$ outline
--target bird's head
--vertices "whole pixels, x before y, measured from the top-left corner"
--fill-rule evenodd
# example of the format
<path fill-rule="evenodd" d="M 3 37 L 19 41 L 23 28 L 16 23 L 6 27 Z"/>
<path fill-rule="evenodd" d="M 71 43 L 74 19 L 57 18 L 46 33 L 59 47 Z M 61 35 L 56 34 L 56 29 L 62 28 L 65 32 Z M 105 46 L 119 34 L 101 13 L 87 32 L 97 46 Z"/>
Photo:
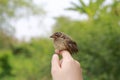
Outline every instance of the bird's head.
<path fill-rule="evenodd" d="M 57 32 L 53 33 L 50 37 L 50 38 L 57 39 L 61 37 L 62 36 L 62 32 Z"/>

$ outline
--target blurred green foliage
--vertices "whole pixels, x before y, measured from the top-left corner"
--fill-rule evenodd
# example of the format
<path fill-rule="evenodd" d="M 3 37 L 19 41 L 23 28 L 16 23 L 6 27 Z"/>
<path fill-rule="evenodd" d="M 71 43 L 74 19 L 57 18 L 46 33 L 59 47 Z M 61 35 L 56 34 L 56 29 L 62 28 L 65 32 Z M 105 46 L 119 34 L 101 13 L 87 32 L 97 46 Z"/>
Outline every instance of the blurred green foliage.
<path fill-rule="evenodd" d="M 73 7 L 68 10 L 73 10 L 82 14 L 87 14 L 89 19 L 81 21 L 77 20 L 72 20 L 69 18 L 63 16 L 58 18 L 57 17 L 57 22 L 54 26 L 54 32 L 56 31 L 60 31 L 65 33 L 71 36 L 77 43 L 80 51 L 78 54 L 72 56 L 76 59 L 81 63 L 81 67 L 83 68 L 83 72 L 84 80 L 120 80 L 120 59 L 119 61 L 120 55 L 120 8 L 120 4 L 119 0 L 114 0 L 112 4 L 101 6 L 104 2 L 104 0 L 90 0 L 90 4 L 86 5 L 83 0 L 79 0 L 80 4 L 78 4 L 72 3 Z M 45 38 L 32 39 L 30 42 L 21 42 L 17 41 L 17 40 L 1 31 L 0 36 L 0 80 L 53 80 L 51 79 L 50 70 L 51 66 L 50 68 L 51 57 L 54 51 L 53 45 L 51 41 L 49 39 Z"/>
<path fill-rule="evenodd" d="M 11 50 L 11 48 L 6 50 L 1 49 L 0 52 L 0 80 L 44 80 L 48 79 L 49 76 L 50 78 L 50 62 L 53 51 L 54 53 L 52 46 L 53 48 L 51 41 L 50 41 L 47 39 L 41 39 L 35 40 L 35 39 L 33 40 L 29 43 L 24 43 L 26 42 L 20 43 L 18 43 L 13 46 Z"/>
<path fill-rule="evenodd" d="M 73 10 L 78 12 L 82 14 L 87 14 L 89 19 L 82 21 L 77 20 L 79 21 L 72 20 L 63 16 L 64 17 L 60 17 L 56 20 L 58 20 L 54 28 L 56 29 L 53 31 L 61 31 L 66 33 L 70 35 L 77 41 L 80 51 L 75 57 L 80 62 L 83 69 L 84 80 L 119 80 L 120 78 L 120 59 L 119 61 L 120 55 L 120 1 L 116 0 L 114 0 L 113 4 L 112 4 L 101 6 L 104 2 L 104 0 L 96 0 L 96 2 L 93 2 L 93 0 L 90 0 L 90 4 L 88 5 L 85 4 L 83 0 L 79 0 L 80 4 L 71 3 L 75 6 L 67 10 Z"/>

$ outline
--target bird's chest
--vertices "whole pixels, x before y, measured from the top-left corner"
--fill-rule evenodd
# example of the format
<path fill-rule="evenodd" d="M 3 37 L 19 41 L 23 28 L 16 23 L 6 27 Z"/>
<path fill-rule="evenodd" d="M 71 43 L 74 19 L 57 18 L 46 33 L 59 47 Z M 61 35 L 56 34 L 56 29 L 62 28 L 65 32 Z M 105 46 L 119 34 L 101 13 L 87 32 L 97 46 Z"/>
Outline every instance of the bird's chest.
<path fill-rule="evenodd" d="M 65 48 L 65 43 L 64 45 L 65 41 L 62 39 L 56 39 L 58 40 L 54 40 L 54 48 L 58 50 L 62 50 L 67 48 Z"/>

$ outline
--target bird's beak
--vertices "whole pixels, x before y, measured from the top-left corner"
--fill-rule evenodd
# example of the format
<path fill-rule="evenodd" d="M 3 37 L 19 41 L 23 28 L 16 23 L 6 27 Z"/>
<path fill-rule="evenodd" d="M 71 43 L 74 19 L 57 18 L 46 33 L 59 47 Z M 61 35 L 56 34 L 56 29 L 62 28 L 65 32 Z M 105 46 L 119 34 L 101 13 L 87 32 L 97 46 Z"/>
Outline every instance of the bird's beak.
<path fill-rule="evenodd" d="M 51 37 L 50 35 L 50 38 L 54 38 L 53 34 Z"/>

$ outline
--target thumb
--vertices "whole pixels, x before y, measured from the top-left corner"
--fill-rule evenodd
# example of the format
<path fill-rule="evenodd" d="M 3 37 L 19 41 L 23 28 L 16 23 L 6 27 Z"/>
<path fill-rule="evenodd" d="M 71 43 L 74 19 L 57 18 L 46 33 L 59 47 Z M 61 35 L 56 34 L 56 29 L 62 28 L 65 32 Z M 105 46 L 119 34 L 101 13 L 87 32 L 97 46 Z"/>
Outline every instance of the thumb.
<path fill-rule="evenodd" d="M 61 54 L 64 60 L 68 60 L 73 59 L 71 55 L 68 51 L 61 51 Z"/>
<path fill-rule="evenodd" d="M 51 65 L 52 63 L 52 70 L 56 70 L 56 69 L 60 68 L 60 64 L 58 55 L 56 54 L 54 54 L 52 58 Z"/>

